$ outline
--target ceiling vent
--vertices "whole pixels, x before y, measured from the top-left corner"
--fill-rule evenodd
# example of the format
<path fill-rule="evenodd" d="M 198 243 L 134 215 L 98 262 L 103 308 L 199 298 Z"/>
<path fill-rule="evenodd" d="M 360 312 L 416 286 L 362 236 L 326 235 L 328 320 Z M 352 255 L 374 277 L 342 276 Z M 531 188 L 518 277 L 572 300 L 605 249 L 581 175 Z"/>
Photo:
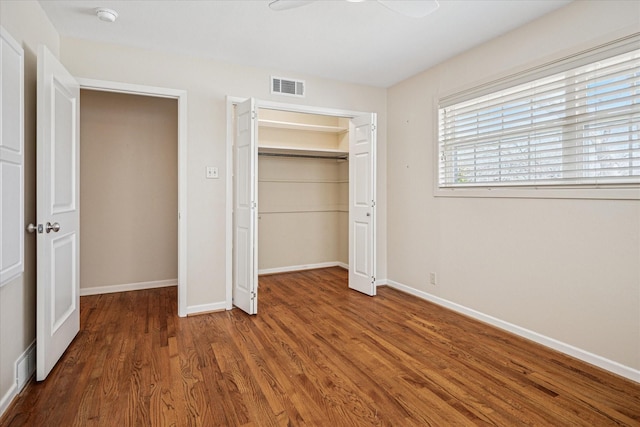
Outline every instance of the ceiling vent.
<path fill-rule="evenodd" d="M 296 80 L 284 78 L 276 77 L 272 76 L 271 81 L 271 94 L 280 94 L 293 96 L 304 97 L 305 95 L 305 82 L 301 80 Z"/>

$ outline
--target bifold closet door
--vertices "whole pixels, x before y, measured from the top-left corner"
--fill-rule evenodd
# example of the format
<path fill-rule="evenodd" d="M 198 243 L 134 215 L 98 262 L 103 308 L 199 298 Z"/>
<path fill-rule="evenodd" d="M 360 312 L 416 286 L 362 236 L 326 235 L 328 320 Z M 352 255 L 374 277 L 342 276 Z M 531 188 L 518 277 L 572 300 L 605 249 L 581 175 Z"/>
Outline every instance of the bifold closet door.
<path fill-rule="evenodd" d="M 233 223 L 233 304 L 249 314 L 257 314 L 257 235 L 256 231 L 257 223 L 257 150 L 256 146 L 257 134 L 257 123 L 255 107 L 255 100 L 252 98 L 236 106 L 236 131 L 234 149 L 234 200 Z"/>
<path fill-rule="evenodd" d="M 375 114 L 353 118 L 350 126 L 349 171 L 349 287 L 371 296 L 376 295 L 375 276 L 375 227 L 375 163 L 375 143 L 376 139 Z"/>

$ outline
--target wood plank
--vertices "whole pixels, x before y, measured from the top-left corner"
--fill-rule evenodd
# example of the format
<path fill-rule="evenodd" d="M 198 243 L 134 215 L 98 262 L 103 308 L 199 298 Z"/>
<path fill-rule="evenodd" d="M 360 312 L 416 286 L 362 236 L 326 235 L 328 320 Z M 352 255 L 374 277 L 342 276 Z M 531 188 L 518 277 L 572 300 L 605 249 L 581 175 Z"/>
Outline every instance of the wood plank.
<path fill-rule="evenodd" d="M 347 289 L 347 272 L 339 267 L 266 276 L 260 277 L 260 314 L 250 317 L 238 309 L 184 318 L 177 317 L 176 288 L 167 288 L 81 297 L 81 331 L 44 383 L 30 382 L 0 420 L 0 426 L 97 425 L 212 426 L 487 425 L 574 425 L 579 426 L 640 425 L 640 385 L 511 334 L 384 286 L 374 298 Z"/>

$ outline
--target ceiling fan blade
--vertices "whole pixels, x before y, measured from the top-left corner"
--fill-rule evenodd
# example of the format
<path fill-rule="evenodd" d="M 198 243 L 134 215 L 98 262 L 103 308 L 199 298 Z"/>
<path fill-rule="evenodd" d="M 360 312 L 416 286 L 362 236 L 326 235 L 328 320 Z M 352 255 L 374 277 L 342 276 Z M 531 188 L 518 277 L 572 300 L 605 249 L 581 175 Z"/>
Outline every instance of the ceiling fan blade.
<path fill-rule="evenodd" d="M 437 0 L 376 0 L 381 4 L 391 10 L 406 16 L 417 18 L 425 17 L 439 8 L 439 4 Z"/>
<path fill-rule="evenodd" d="M 311 3 L 316 0 L 274 0 L 269 3 L 270 8 L 275 11 L 279 11 L 291 9 L 299 7 Z"/>

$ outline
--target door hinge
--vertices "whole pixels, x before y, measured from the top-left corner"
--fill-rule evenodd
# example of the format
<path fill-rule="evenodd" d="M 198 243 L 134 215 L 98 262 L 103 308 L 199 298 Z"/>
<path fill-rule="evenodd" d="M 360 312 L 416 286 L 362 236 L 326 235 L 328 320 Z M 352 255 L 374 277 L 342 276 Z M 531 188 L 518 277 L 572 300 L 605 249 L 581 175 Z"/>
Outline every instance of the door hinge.
<path fill-rule="evenodd" d="M 376 202 L 373 200 L 372 199 L 371 206 L 371 207 L 375 207 L 376 206 Z"/>
<path fill-rule="evenodd" d="M 255 209 L 257 205 L 256 202 L 251 202 L 251 209 Z"/>
<path fill-rule="evenodd" d="M 255 300 L 257 296 L 256 292 L 252 292 L 254 291 L 250 292 L 250 298 L 251 300 Z"/>
<path fill-rule="evenodd" d="M 375 124 L 372 124 L 372 129 L 371 127 L 372 131 L 376 131 L 377 128 Z"/>
<path fill-rule="evenodd" d="M 255 110 L 252 110 L 251 114 L 251 118 L 255 120 L 257 118 L 257 114 Z"/>
<path fill-rule="evenodd" d="M 375 285 L 376 279 L 376 278 L 372 276 L 372 282 L 371 283 Z"/>

